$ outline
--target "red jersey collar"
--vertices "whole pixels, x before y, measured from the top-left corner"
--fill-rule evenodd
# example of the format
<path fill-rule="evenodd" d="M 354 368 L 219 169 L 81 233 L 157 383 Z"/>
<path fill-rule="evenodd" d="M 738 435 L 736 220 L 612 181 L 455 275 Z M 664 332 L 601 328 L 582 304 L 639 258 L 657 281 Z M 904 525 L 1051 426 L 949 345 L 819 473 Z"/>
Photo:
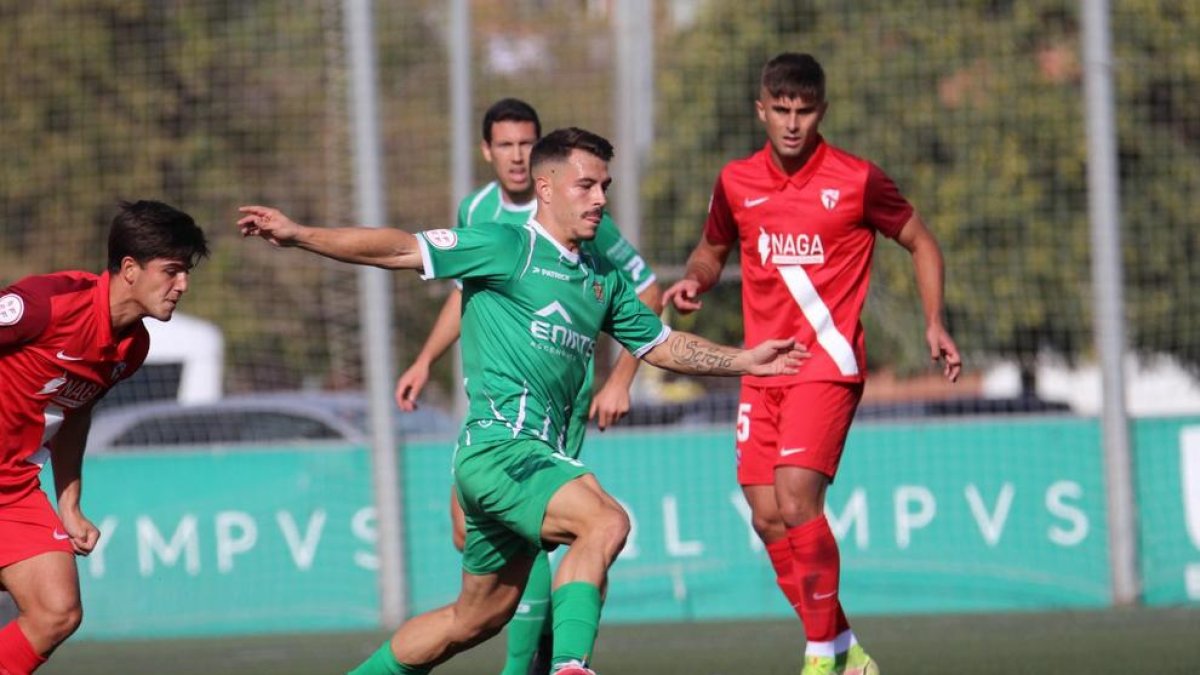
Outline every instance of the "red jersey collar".
<path fill-rule="evenodd" d="M 93 291 L 93 311 L 101 338 L 99 346 L 102 350 L 110 350 L 116 348 L 117 342 L 114 336 L 111 315 L 110 280 L 110 274 L 107 270 L 98 276 L 96 285 Z"/>
<path fill-rule="evenodd" d="M 828 146 L 823 137 L 819 135 L 817 143 L 812 154 L 806 162 L 800 169 L 790 176 L 782 171 L 774 162 L 771 155 L 771 146 L 769 140 L 760 152 L 773 185 L 779 190 L 784 189 L 789 182 L 796 188 L 803 188 L 817 172 L 823 161 Z"/>

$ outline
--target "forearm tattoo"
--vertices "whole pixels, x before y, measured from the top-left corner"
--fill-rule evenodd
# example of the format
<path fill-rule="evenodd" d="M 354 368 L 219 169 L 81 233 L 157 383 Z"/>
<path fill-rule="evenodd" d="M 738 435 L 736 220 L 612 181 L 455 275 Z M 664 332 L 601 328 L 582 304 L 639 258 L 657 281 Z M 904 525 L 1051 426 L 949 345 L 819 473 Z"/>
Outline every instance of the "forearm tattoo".
<path fill-rule="evenodd" d="M 673 363 L 679 370 L 690 374 L 711 375 L 722 375 L 739 374 L 733 368 L 734 354 L 730 353 L 728 349 L 690 337 L 679 336 L 677 340 L 671 340 L 670 351 Z"/>

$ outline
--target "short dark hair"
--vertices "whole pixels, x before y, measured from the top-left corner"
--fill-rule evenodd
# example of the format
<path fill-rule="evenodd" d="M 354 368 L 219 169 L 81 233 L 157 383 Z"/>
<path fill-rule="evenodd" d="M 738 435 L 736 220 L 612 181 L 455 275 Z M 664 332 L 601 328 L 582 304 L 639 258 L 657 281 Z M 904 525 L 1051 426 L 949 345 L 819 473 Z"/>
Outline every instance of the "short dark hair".
<path fill-rule="evenodd" d="M 482 138 L 485 142 L 490 144 L 492 139 L 492 128 L 495 123 L 504 121 L 527 122 L 534 124 L 536 136 L 541 136 L 541 127 L 537 112 L 531 105 L 519 99 L 513 98 L 505 98 L 498 101 L 488 108 L 483 118 L 482 127 Z"/>
<path fill-rule="evenodd" d="M 614 154 L 612 144 L 602 136 L 577 127 L 571 127 L 552 131 L 538 141 L 532 148 L 530 162 L 531 170 L 535 170 L 541 163 L 551 161 L 565 161 L 573 149 L 587 152 L 606 162 L 611 160 Z"/>
<path fill-rule="evenodd" d="M 820 101 L 825 99 L 825 74 L 819 62 L 811 54 L 786 52 L 774 57 L 763 66 L 761 77 L 761 85 L 773 98 L 799 98 Z"/>
<path fill-rule="evenodd" d="M 119 271 L 122 259 L 130 256 L 141 265 L 158 258 L 185 260 L 191 268 L 210 253 L 204 233 L 191 216 L 162 202 L 146 200 L 133 202 L 122 201 L 118 203 L 118 211 L 111 224 L 108 240 L 108 271 L 113 274 Z"/>

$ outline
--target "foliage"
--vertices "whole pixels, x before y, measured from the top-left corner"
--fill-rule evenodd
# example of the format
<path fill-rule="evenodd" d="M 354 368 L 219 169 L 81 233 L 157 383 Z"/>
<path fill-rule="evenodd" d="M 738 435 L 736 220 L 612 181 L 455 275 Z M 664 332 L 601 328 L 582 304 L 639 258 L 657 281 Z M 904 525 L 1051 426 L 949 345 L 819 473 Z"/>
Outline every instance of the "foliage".
<path fill-rule="evenodd" d="M 668 231 L 654 243 L 653 257 L 682 261 L 699 235 L 709 189 L 722 163 L 757 149 L 764 139 L 753 113 L 759 67 L 770 56 L 784 50 L 813 52 L 826 67 L 830 110 L 822 129 L 832 143 L 879 163 L 898 183 L 939 237 L 947 258 L 947 302 L 951 329 L 972 360 L 1015 357 L 1025 362 L 1046 351 L 1071 359 L 1088 354 L 1091 340 L 1090 239 L 1086 197 L 1086 159 L 1077 4 L 1059 1 L 960 3 L 891 2 L 871 12 L 851 11 L 844 3 L 756 0 L 740 3 L 711 3 L 697 24 L 662 51 L 660 138 L 644 192 L 653 222 Z M 1133 344 L 1140 350 L 1171 353 L 1192 364 L 1200 362 L 1195 341 L 1180 338 L 1200 334 L 1195 304 L 1196 266 L 1188 263 L 1200 243 L 1194 190 L 1200 166 L 1196 153 L 1200 119 L 1194 112 L 1200 90 L 1200 48 L 1195 41 L 1200 8 L 1190 3 L 1143 1 L 1117 3 L 1116 42 L 1127 300 Z M 877 357 L 912 368 L 925 362 L 921 322 L 907 253 L 881 240 L 866 320 Z"/>
<path fill-rule="evenodd" d="M 256 1 L 51 0 L 0 5 L 0 148 L 0 283 L 52 269 L 101 267 L 108 221 L 118 198 L 158 198 L 196 215 L 213 239 L 214 256 L 198 270 L 184 310 L 218 322 L 227 338 L 230 390 L 355 383 L 361 378 L 357 333 L 362 312 L 353 268 L 236 241 L 234 208 L 245 201 L 277 204 L 302 221 L 332 225 L 357 222 L 351 166 L 347 57 L 339 0 Z M 723 162 L 758 149 L 764 140 L 752 110 L 759 68 L 770 55 L 786 49 L 815 52 L 827 68 L 832 106 L 823 130 L 832 142 L 877 162 L 894 177 L 941 239 L 948 261 L 947 301 L 952 328 L 971 359 L 1088 355 L 1091 341 L 1090 261 L 1077 3 L 1059 0 L 930 3 L 898 0 L 867 11 L 856 3 L 749 0 L 702 3 L 695 24 L 675 27 L 661 10 L 656 64 L 658 135 L 644 185 L 643 251 L 663 274 L 683 263 L 699 234 L 711 184 Z M 1114 13 L 1128 326 L 1136 348 L 1200 364 L 1200 309 L 1196 189 L 1200 187 L 1200 4 L 1163 0 L 1121 0 Z M 389 223 L 410 228 L 446 224 L 453 209 L 448 178 L 446 5 L 432 0 L 377 3 L 375 18 Z M 548 128 L 576 123 L 610 133 L 611 37 L 601 15 L 582 15 L 573 3 L 524 3 L 511 7 L 475 2 L 475 118 L 500 95 L 524 96 L 540 108 Z M 873 365 L 924 364 L 920 319 L 907 255 L 883 240 L 867 319 Z M 419 347 L 446 288 L 397 274 L 394 286 L 398 361 L 403 365 Z M 705 335 L 736 342 L 740 323 L 735 292 L 712 295 L 702 318 Z M 531 69 L 504 73 L 493 69 L 496 44 L 534 45 L 540 52 Z M 437 375 L 450 383 L 448 363 Z"/>

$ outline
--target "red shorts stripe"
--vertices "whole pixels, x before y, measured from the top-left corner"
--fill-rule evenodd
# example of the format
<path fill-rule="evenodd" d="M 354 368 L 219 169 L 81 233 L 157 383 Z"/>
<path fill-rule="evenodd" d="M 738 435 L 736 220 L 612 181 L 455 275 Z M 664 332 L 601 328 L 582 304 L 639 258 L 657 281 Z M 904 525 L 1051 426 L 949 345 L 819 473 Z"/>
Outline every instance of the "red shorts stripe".
<path fill-rule="evenodd" d="M 17 501 L 0 506 L 0 568 L 48 552 L 60 551 L 73 554 L 73 547 L 57 514 L 51 505 L 45 493 L 36 489 Z"/>
<path fill-rule="evenodd" d="M 742 384 L 736 431 L 739 485 L 770 485 L 774 483 L 774 475 L 777 465 L 797 466 L 814 470 L 833 478 L 837 470 L 848 431 L 863 392 L 863 383 L 818 381 L 799 383 L 783 387 L 758 387 Z"/>

